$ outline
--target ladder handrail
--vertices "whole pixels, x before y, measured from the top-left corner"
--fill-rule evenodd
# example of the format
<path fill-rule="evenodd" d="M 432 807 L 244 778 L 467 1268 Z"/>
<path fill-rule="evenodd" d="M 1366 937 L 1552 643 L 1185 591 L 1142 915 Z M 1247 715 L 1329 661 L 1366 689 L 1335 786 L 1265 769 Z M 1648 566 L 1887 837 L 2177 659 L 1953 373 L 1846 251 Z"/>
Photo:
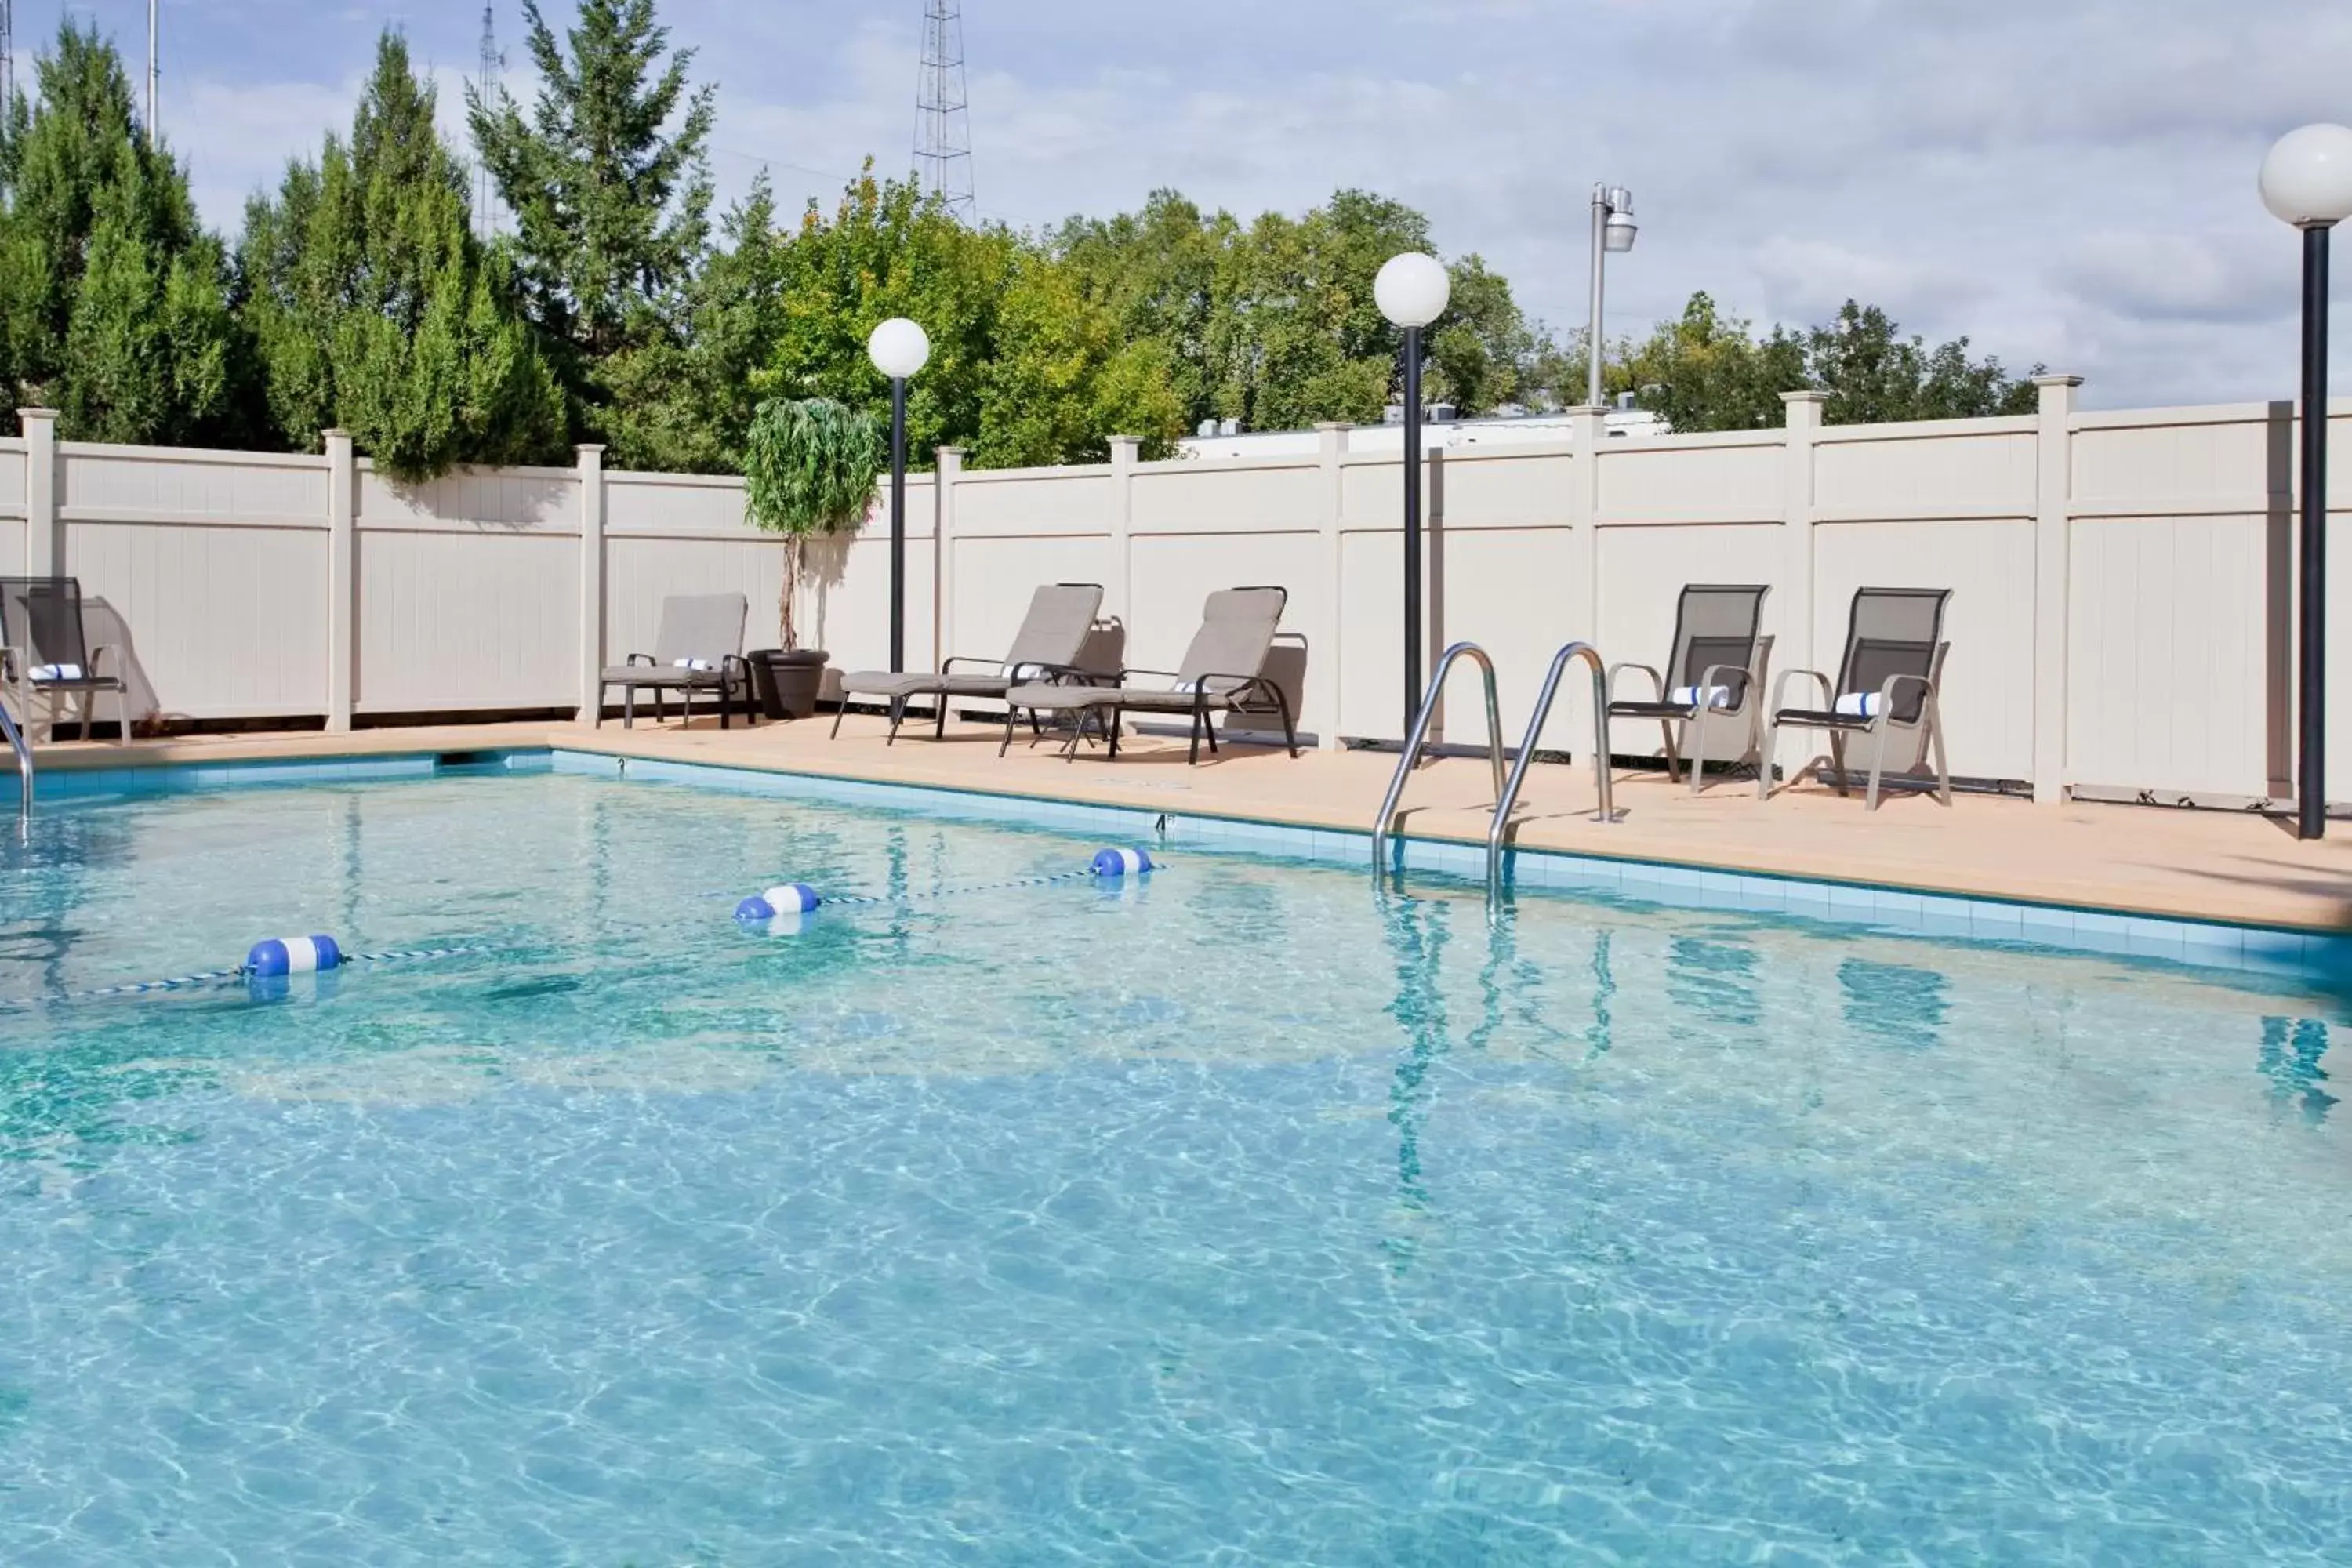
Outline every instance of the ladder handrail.
<path fill-rule="evenodd" d="M 1499 791 L 1487 840 L 1487 881 L 1490 899 L 1499 896 L 1503 841 L 1512 810 L 1537 751 L 1541 730 L 1554 702 L 1562 676 L 1570 659 L 1582 658 L 1589 666 L 1592 674 L 1594 707 L 1594 765 L 1599 811 L 1597 820 L 1604 825 L 1615 822 L 1609 760 L 1607 680 L 1605 666 L 1596 647 L 1580 639 L 1562 646 L 1552 660 L 1507 784 Z"/>
<path fill-rule="evenodd" d="M 29 823 L 34 803 L 35 788 L 35 768 L 31 751 L 20 729 L 4 704 L 0 704 L 0 728 L 14 752 L 20 776 L 20 827 Z"/>
<path fill-rule="evenodd" d="M 1498 799 L 1505 786 L 1506 767 L 1494 665 L 1485 650 L 1475 643 L 1465 641 L 1453 644 L 1443 652 L 1406 741 L 1399 764 L 1372 828 L 1372 858 L 1375 876 L 1381 875 L 1381 860 L 1406 783 L 1420 758 L 1427 732 L 1451 667 L 1461 658 L 1469 657 L 1481 667 L 1489 740 L 1489 757 Z"/>

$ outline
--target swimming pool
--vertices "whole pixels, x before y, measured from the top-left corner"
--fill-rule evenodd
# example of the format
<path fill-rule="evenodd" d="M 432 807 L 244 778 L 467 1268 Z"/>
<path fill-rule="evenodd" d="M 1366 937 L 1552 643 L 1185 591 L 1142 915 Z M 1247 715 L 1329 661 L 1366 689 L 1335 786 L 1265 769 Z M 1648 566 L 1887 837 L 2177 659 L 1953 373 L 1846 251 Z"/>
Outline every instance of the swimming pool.
<path fill-rule="evenodd" d="M 2335 1562 L 2352 1532 L 2352 1167 L 2328 1071 L 2335 1000 L 2291 983 L 1596 898 L 1529 898 L 1493 926 L 1465 882 L 1378 895 L 1360 872 L 1181 851 L 1140 887 L 1059 879 L 1101 837 L 718 790 L 545 774 L 248 789 L 60 804 L 1 862 L 0 996 L 53 994 L 233 963 L 256 937 L 326 931 L 364 952 L 479 944 L 478 954 L 356 968 L 258 1003 L 234 986 L 0 1012 L 0 1563 L 776 1563 Z M 878 902 L 830 908 L 796 936 L 738 930 L 733 899 L 786 876 Z"/>

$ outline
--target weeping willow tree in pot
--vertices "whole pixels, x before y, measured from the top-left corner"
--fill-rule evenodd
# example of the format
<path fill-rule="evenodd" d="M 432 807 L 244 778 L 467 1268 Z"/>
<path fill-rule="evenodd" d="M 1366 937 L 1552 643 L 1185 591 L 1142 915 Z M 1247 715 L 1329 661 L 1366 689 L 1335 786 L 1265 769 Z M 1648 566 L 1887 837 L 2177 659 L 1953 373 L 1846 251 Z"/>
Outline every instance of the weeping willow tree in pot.
<path fill-rule="evenodd" d="M 854 532 L 864 521 L 887 458 L 887 442 L 877 417 L 826 398 L 770 400 L 760 405 L 748 432 L 743 463 L 748 514 L 756 526 L 783 537 L 784 557 L 779 608 L 780 647 L 755 651 L 750 658 L 763 709 L 771 718 L 804 718 L 814 712 L 828 654 L 800 648 L 797 616 L 812 542 Z"/>

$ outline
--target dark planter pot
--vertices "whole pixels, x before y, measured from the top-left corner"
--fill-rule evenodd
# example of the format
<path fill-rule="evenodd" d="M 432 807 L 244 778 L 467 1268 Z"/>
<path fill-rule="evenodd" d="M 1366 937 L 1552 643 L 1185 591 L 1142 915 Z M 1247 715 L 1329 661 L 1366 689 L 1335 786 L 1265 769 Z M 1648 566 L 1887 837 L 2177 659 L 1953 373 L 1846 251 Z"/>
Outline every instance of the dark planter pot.
<path fill-rule="evenodd" d="M 825 650 L 800 650 L 761 649 L 747 656 L 761 715 L 769 721 L 806 718 L 814 715 L 829 655 Z"/>

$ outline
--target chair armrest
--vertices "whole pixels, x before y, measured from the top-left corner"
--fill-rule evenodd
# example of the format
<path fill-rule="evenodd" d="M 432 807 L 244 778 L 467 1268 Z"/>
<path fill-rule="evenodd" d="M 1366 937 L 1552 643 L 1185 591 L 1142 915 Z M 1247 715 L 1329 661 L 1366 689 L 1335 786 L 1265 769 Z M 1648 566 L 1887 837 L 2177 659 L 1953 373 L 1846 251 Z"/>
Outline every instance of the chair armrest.
<path fill-rule="evenodd" d="M 1835 701 L 1834 683 L 1830 677 L 1818 670 L 1793 668 L 1783 671 L 1774 679 L 1769 712 L 1776 715 L 1787 709 L 1786 692 L 1790 682 L 1800 678 L 1809 678 L 1819 685 L 1822 693 L 1824 710 L 1833 708 Z"/>
<path fill-rule="evenodd" d="M 1220 697 L 1230 699 L 1251 687 L 1266 685 L 1265 678 L 1258 673 L 1245 676 L 1218 673 L 1210 673 L 1194 678 L 1194 691 L 1189 694 L 1201 698 Z M 1211 689 L 1210 682 L 1229 682 L 1223 689 Z"/>
<path fill-rule="evenodd" d="M 1018 684 L 1070 685 L 1122 684 L 1124 672 L 1092 670 L 1075 666 L 1038 664 L 1034 667 L 1037 673 L 1032 679 Z"/>
<path fill-rule="evenodd" d="M 1894 721 L 1895 692 L 1907 684 L 1916 684 L 1923 692 L 1922 715 L 1935 703 L 1936 690 L 1934 683 L 1926 677 L 1908 673 L 1890 675 L 1883 684 L 1879 693 L 1880 711 L 1873 717 L 1874 724 Z"/>
<path fill-rule="evenodd" d="M 1735 674 L 1744 678 L 1738 700 L 1722 702 L 1693 703 L 1694 710 L 1703 707 L 1712 711 L 1735 713 L 1746 707 L 1756 685 L 1753 672 L 1742 666 L 1723 664 L 1706 667 L 1696 689 L 1703 694 L 1728 684 L 1724 678 Z"/>
<path fill-rule="evenodd" d="M 976 656 L 952 656 L 941 661 L 939 667 L 939 673 L 945 675 L 950 673 L 955 666 L 960 664 L 977 665 L 995 665 L 1001 668 L 1008 667 L 1008 661 L 999 658 L 991 658 Z M 1036 661 L 1022 661 L 1024 668 L 1034 665 Z M 1041 669 L 1048 667 L 1037 665 Z"/>
<path fill-rule="evenodd" d="M 1614 705 L 1617 700 L 1617 682 L 1620 675 L 1626 670 L 1639 671 L 1650 677 L 1654 689 L 1653 700 L 1662 702 L 1665 700 L 1665 690 L 1661 674 L 1657 669 L 1644 665 L 1627 662 L 1612 666 L 1606 672 L 1604 683 L 1605 705 Z"/>

